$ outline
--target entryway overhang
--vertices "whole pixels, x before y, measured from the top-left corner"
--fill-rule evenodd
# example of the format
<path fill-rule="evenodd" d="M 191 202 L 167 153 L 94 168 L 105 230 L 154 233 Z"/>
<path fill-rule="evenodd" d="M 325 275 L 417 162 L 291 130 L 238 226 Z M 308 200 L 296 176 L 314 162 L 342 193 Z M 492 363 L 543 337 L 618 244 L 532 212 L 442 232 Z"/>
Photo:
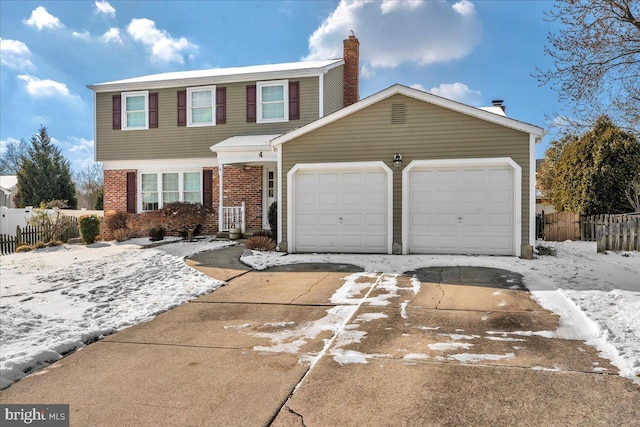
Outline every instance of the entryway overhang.
<path fill-rule="evenodd" d="M 262 164 L 269 163 L 277 161 L 277 154 L 271 149 L 270 142 L 275 138 L 281 136 L 281 134 L 271 134 L 267 135 L 252 135 L 234 136 L 224 140 L 210 147 L 211 151 L 217 155 L 219 165 L 231 165 Z"/>

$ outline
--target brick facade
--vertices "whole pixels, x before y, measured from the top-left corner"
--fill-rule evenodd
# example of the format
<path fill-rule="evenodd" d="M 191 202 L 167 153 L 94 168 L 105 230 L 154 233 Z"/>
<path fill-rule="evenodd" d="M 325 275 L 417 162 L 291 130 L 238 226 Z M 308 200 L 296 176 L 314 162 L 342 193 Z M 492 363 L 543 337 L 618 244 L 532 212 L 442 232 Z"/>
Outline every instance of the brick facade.
<path fill-rule="evenodd" d="M 344 87 L 343 98 L 344 108 L 359 101 L 359 42 L 355 35 L 351 35 L 343 41 L 343 53 L 345 64 L 343 70 L 343 77 Z"/>
<path fill-rule="evenodd" d="M 224 166 L 224 191 L 223 200 L 224 206 L 240 206 L 244 201 L 246 210 L 245 221 L 247 230 L 253 230 L 262 229 L 263 221 L 262 201 L 263 197 L 263 166 L 252 166 L 238 167 Z M 135 170 L 104 170 L 104 211 L 127 211 L 127 172 L 138 172 Z M 202 234 L 209 235 L 214 235 L 218 230 L 219 196 L 219 176 L 218 167 L 203 169 L 212 171 L 212 190 L 213 212 L 206 221 L 202 230 Z M 112 239 L 110 232 L 105 229 L 103 239 L 108 240 Z M 139 195 L 136 191 L 136 207 Z"/>

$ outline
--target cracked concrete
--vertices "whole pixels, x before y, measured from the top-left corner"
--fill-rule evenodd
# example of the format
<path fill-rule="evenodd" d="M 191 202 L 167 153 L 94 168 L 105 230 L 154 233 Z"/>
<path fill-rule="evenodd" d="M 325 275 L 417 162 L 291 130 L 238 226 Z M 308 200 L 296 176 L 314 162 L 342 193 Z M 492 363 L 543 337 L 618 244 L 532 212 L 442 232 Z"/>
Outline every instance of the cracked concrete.
<path fill-rule="evenodd" d="M 258 272 L 224 261 L 242 253 L 235 248 L 199 256 L 194 262 L 201 271 L 233 277 L 227 286 L 158 316 L 155 320 L 128 328 L 67 357 L 0 392 L 1 403 L 70 403 L 71 425 L 202 426 L 269 426 L 517 425 L 635 425 L 640 417 L 640 387 L 614 374 L 618 371 L 584 342 L 554 338 L 559 317 L 540 308 L 509 272 L 458 267 L 415 271 L 421 286 L 415 286 L 406 275 L 370 274 L 350 277 L 356 291 L 339 304 L 331 302 L 331 296 L 343 287 L 352 267 L 291 266 L 279 271 Z"/>

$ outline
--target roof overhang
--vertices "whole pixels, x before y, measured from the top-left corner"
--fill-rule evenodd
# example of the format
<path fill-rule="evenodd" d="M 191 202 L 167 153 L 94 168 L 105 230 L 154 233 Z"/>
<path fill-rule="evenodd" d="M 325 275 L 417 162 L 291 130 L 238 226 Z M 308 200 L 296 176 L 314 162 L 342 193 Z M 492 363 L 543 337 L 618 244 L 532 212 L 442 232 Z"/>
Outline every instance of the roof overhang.
<path fill-rule="evenodd" d="M 219 165 L 230 164 L 247 164 L 252 163 L 256 164 L 265 163 L 269 163 L 277 161 L 277 155 L 271 148 L 271 141 L 282 134 L 269 134 L 267 135 L 254 135 L 234 136 L 218 143 L 210 147 L 211 151 L 216 153 Z"/>
<path fill-rule="evenodd" d="M 271 146 L 275 147 L 321 127 L 345 117 L 392 96 L 399 94 L 458 112 L 532 135 L 541 139 L 545 133 L 545 129 L 498 114 L 435 95 L 423 91 L 398 84 L 392 86 L 333 113 L 287 133 L 271 141 Z"/>
<path fill-rule="evenodd" d="M 280 79 L 291 79 L 309 77 L 316 77 L 324 74 L 334 68 L 344 64 L 343 58 L 334 60 L 302 62 L 241 67 L 225 68 L 164 73 L 90 85 L 86 87 L 97 93 L 122 91 L 162 89 L 195 86 Z"/>

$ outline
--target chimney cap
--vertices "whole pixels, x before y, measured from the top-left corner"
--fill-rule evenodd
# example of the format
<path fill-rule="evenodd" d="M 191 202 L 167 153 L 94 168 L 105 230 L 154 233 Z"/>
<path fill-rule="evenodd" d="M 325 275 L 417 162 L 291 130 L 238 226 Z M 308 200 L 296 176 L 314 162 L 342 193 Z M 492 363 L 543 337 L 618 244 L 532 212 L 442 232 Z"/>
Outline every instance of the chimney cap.
<path fill-rule="evenodd" d="M 356 38 L 355 34 L 353 30 L 350 30 L 349 38 Z"/>
<path fill-rule="evenodd" d="M 500 99 L 494 99 L 496 100 L 492 100 L 491 102 L 493 106 L 503 106 L 504 100 Z"/>

